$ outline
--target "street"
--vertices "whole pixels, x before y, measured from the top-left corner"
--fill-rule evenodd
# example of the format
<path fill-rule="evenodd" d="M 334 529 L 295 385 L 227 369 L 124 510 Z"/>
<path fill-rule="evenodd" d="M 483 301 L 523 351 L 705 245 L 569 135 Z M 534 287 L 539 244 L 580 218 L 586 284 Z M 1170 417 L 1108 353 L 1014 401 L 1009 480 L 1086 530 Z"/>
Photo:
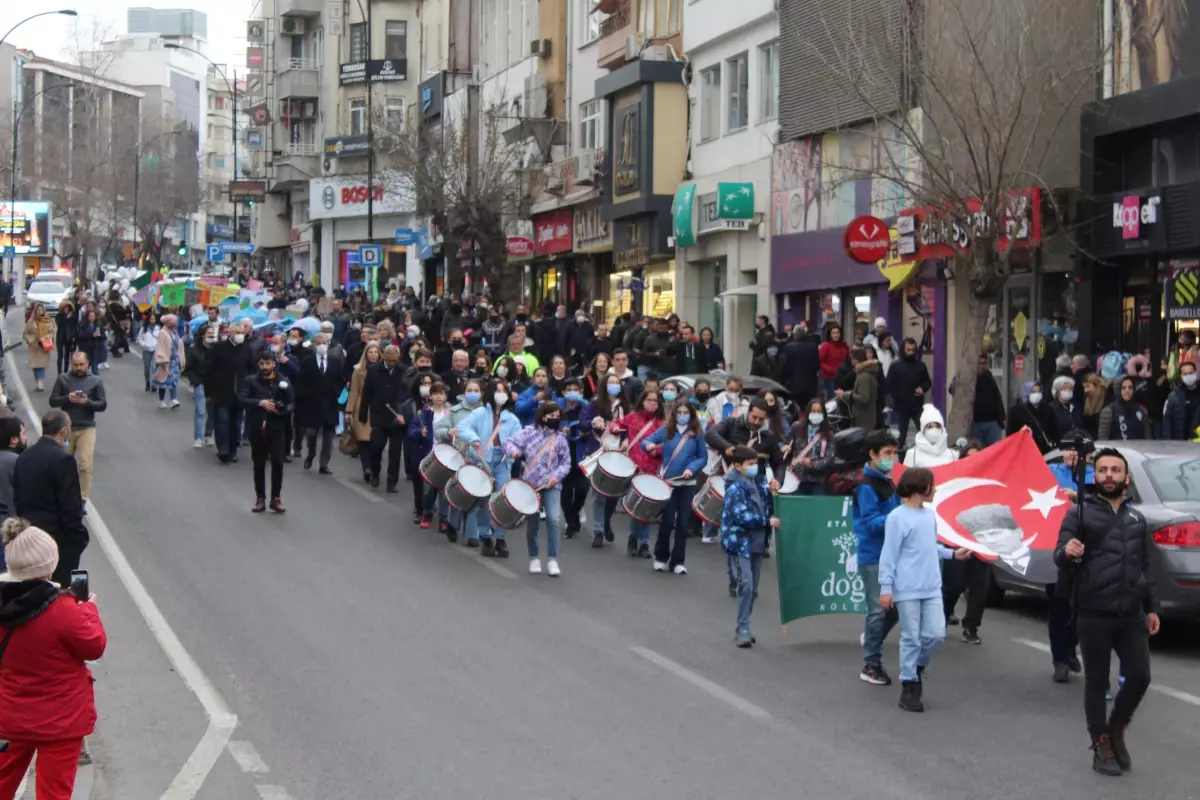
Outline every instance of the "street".
<path fill-rule="evenodd" d="M 859 681 L 861 619 L 853 616 L 819 617 L 779 628 L 773 562 L 769 562 L 753 625 L 759 644 L 747 652 L 733 646 L 734 615 L 719 547 L 689 543 L 688 576 L 660 574 L 624 555 L 622 529 L 615 546 L 593 551 L 588 535 L 561 544 L 562 578 L 527 575 L 523 532 L 513 537 L 513 558 L 492 561 L 411 524 L 407 487 L 395 496 L 364 488 L 356 462 L 337 454 L 331 478 L 287 464 L 283 495 L 287 515 L 254 515 L 248 449 L 236 465 L 219 466 L 212 448 L 193 449 L 191 397 L 177 411 L 158 410 L 156 396 L 142 392 L 141 360 L 136 352 L 102 372 L 110 403 L 99 419 L 91 545 L 83 557 L 109 634 L 108 652 L 95 669 L 100 721 L 90 744 L 96 764 L 93 798 L 291 798 L 299 800 L 402 798 L 791 798 L 1186 798 L 1200 795 L 1191 761 L 1200 732 L 1200 627 L 1169 622 L 1153 649 L 1153 684 L 1130 731 L 1134 772 L 1114 781 L 1092 773 L 1082 706 L 1082 675 L 1064 687 L 1051 682 L 1042 604 L 1017 598 L 985 614 L 981 647 L 966 646 L 953 626 L 929 669 L 923 715 L 904 714 L 896 706 L 900 686 L 873 687 Z M 179 674 L 94 534 L 101 519 L 171 630 L 237 723 L 210 741 L 223 742 L 210 771 L 197 749 L 210 725 L 199 689 Z M 8 393 L 21 405 L 32 383 L 23 347 L 5 357 Z M 885 665 L 896 677 L 896 632 L 885 646 Z M 37 416 L 46 408 L 48 391 L 32 397 Z M 18 340 L 19 311 L 8 325 L 9 342 Z"/>

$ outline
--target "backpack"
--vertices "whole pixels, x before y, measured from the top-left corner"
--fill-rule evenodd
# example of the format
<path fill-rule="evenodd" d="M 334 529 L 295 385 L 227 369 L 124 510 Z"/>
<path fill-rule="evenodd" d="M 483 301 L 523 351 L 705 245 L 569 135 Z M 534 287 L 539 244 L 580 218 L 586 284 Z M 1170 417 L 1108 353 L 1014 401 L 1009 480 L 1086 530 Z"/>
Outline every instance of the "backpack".
<path fill-rule="evenodd" d="M 1107 380 L 1112 381 L 1125 376 L 1126 372 L 1126 365 L 1130 358 L 1132 357 L 1130 353 L 1124 353 L 1114 350 L 1105 354 L 1100 361 L 1099 368 L 1100 376 Z"/>

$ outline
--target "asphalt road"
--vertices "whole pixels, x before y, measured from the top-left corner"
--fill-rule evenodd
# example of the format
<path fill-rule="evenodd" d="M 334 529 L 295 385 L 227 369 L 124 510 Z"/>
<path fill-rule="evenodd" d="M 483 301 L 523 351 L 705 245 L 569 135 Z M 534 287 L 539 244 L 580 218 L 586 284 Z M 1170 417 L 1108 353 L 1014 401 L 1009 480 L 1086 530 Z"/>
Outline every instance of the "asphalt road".
<path fill-rule="evenodd" d="M 694 544 L 685 576 L 654 574 L 648 562 L 628 560 L 620 546 L 594 551 L 586 538 L 562 543 L 562 578 L 527 575 L 521 535 L 508 561 L 489 561 L 409 522 L 408 497 L 363 489 L 355 462 L 335 455 L 333 478 L 288 464 L 283 491 L 287 515 L 254 515 L 248 452 L 237 465 L 219 466 L 212 448 L 192 448 L 190 396 L 177 411 L 158 410 L 155 398 L 144 392 L 137 353 L 102 373 L 111 402 L 100 423 L 93 504 L 150 597 L 237 719 L 236 730 L 195 793 L 169 795 L 218 799 L 550 798 L 870 798 L 1190 798 L 1200 793 L 1191 764 L 1200 730 L 1200 639 L 1196 625 L 1171 626 L 1154 648 L 1154 683 L 1129 734 L 1136 772 L 1115 781 L 1091 773 L 1082 710 L 1082 680 L 1063 686 L 1051 683 L 1042 611 L 1035 602 L 987 611 L 978 648 L 951 638 L 934 657 L 923 716 L 898 710 L 899 687 L 874 688 L 859 681 L 858 617 L 813 618 L 779 629 L 774 575 L 768 569 L 754 623 L 759 645 L 746 652 L 733 646 L 734 614 L 719 549 Z M 109 651 L 96 670 L 100 723 L 92 742 L 97 762 L 94 798 L 161 798 L 206 733 L 206 712 L 173 667 L 98 544 L 84 555 L 109 633 Z M 23 351 L 5 359 L 32 386 Z M 885 650 L 886 665 L 896 674 L 895 634 Z M 33 397 L 40 414 L 47 395 Z"/>

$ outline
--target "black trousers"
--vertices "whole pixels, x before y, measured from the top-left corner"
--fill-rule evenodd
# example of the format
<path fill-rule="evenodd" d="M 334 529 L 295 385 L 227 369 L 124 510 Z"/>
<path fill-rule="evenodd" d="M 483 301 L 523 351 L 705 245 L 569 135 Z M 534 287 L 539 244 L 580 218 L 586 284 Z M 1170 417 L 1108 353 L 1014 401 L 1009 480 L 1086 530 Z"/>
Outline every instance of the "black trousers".
<path fill-rule="evenodd" d="M 371 471 L 373 476 L 378 476 L 382 468 L 382 458 L 384 449 L 388 448 L 387 486 L 398 485 L 403 444 L 406 433 L 406 428 L 401 426 L 394 426 L 387 428 L 372 426 L 370 443 L 371 449 Z"/>
<path fill-rule="evenodd" d="M 562 483 L 561 504 L 568 530 L 576 531 L 580 529 L 580 513 L 586 501 L 590 487 L 587 477 L 582 472 L 574 463 Z"/>
<path fill-rule="evenodd" d="M 72 544 L 65 543 L 54 536 L 59 549 L 59 560 L 51 579 L 65 589 L 70 586 L 70 573 L 74 570 L 79 569 L 80 562 L 83 549 Z"/>
<path fill-rule="evenodd" d="M 256 498 L 266 498 L 266 464 L 269 459 L 271 466 L 271 498 L 277 498 L 281 496 L 283 476 L 284 456 L 286 445 L 285 431 L 282 426 L 275 427 L 269 426 L 264 430 L 247 430 L 250 443 Z"/>
<path fill-rule="evenodd" d="M 1078 635 L 1085 676 L 1084 701 L 1087 724 L 1090 734 L 1106 733 L 1109 729 L 1128 724 L 1150 684 L 1150 663 L 1148 623 L 1145 614 L 1134 615 L 1118 617 L 1082 615 L 1077 618 Z M 1110 686 L 1110 662 L 1113 651 L 1117 654 L 1125 681 L 1114 699 L 1111 715 L 1106 721 L 1106 693 Z"/>
<path fill-rule="evenodd" d="M 305 432 L 307 443 L 308 459 L 315 458 L 318 434 L 320 434 L 321 444 L 319 456 L 319 467 L 328 467 L 331 459 L 335 426 L 323 426 L 319 428 L 307 428 Z"/>
<path fill-rule="evenodd" d="M 967 611 L 962 620 L 963 629 L 976 630 L 980 626 L 985 607 L 990 580 L 990 563 L 974 558 L 962 561 L 946 561 L 943 576 L 943 596 L 945 613 L 948 618 L 953 613 L 959 597 L 965 592 L 967 596 Z"/>
<path fill-rule="evenodd" d="M 433 508 L 425 509 L 425 495 L 427 486 L 418 472 L 410 477 L 413 493 L 413 506 L 415 514 L 423 516 L 427 513 L 432 513 Z"/>

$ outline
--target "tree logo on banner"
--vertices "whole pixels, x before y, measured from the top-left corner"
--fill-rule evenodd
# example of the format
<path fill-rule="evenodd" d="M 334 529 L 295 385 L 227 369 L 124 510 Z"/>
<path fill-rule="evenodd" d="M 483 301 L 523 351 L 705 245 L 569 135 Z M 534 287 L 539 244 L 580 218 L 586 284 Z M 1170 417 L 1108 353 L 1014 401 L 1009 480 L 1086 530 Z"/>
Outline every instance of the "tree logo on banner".
<path fill-rule="evenodd" d="M 853 532 L 847 530 L 831 540 L 831 544 L 840 551 L 837 562 L 842 568 L 841 576 L 835 571 L 829 571 L 829 576 L 821 585 L 821 594 L 828 602 L 822 604 L 821 611 L 825 613 L 848 612 L 861 612 L 865 610 L 864 604 L 866 599 L 864 581 L 858 573 L 857 558 L 857 540 Z M 850 528 L 845 516 L 840 520 L 831 520 L 830 525 L 839 524 L 845 528 Z"/>

